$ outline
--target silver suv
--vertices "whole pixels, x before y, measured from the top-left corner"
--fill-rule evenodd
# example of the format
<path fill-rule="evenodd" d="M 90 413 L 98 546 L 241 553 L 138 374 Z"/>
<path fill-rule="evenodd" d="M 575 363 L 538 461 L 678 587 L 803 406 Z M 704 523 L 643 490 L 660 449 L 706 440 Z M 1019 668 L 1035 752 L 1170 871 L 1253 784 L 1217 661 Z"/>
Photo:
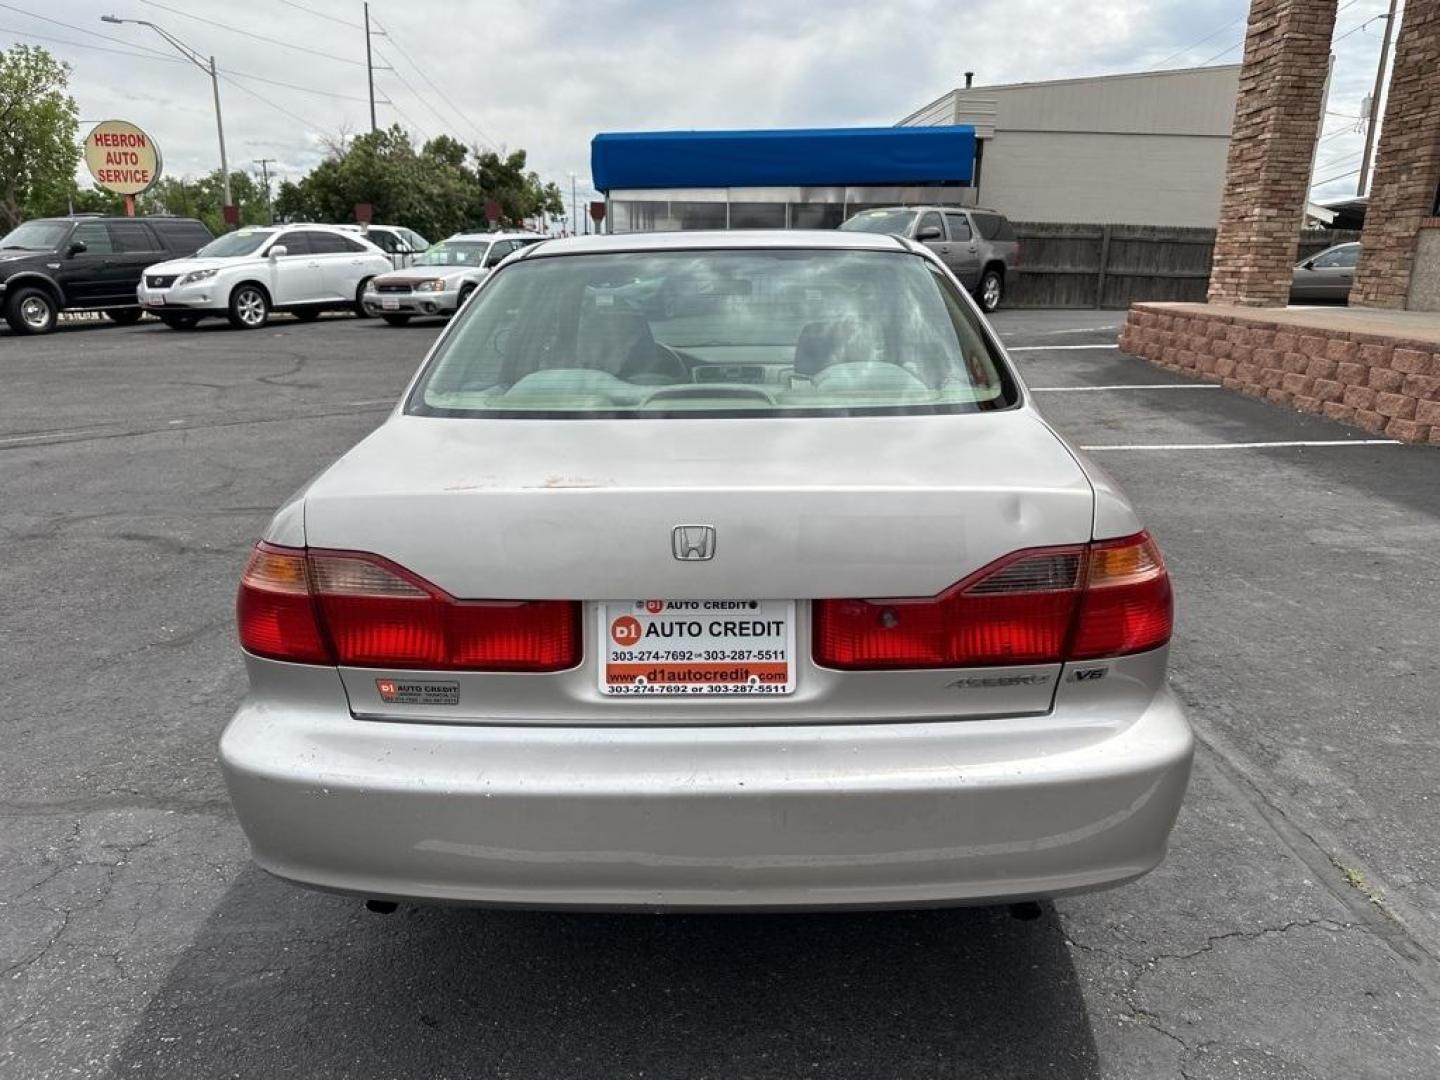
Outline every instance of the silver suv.
<path fill-rule="evenodd" d="M 1020 245 L 1012 226 L 1003 215 L 991 210 L 948 206 L 875 207 L 856 213 L 839 227 L 844 231 L 888 233 L 917 241 L 932 249 L 968 289 L 972 291 L 982 309 L 988 313 L 997 309 L 1005 293 L 1007 272 L 1018 264 Z"/>

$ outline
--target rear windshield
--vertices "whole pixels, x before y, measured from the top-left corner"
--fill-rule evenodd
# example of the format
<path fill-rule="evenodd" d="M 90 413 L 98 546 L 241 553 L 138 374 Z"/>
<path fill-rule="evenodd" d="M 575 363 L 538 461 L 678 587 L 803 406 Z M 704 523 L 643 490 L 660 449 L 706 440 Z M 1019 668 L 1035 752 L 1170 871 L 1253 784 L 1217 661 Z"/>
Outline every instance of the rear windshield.
<path fill-rule="evenodd" d="M 887 209 L 876 209 L 859 213 L 846 220 L 839 228 L 844 231 L 899 235 L 904 235 L 914 220 L 916 212 L 909 210 Z"/>
<path fill-rule="evenodd" d="M 950 282 L 925 259 L 910 253 L 824 250 L 728 250 L 545 256 L 511 263 L 492 277 L 442 340 L 410 397 L 406 410 L 421 415 L 512 417 L 614 417 L 812 415 L 972 412 L 1004 407 L 1016 401 L 1015 387 Z"/>
<path fill-rule="evenodd" d="M 237 231 L 223 235 L 200 249 L 196 254 L 202 257 L 237 257 L 254 253 L 275 233 L 271 229 L 242 229 Z"/>

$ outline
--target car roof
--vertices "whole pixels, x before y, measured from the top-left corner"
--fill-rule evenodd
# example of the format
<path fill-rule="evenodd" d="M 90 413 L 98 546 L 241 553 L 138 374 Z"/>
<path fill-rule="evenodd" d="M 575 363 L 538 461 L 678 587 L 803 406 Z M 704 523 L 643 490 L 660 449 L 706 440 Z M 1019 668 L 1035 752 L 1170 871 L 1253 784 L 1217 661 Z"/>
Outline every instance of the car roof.
<path fill-rule="evenodd" d="M 763 230 L 696 231 L 608 234 L 554 239 L 526 250 L 526 257 L 595 253 L 711 249 L 805 249 L 911 251 L 910 247 L 893 235 L 829 230 Z"/>
<path fill-rule="evenodd" d="M 538 241 L 546 238 L 539 234 L 525 231 L 488 231 L 480 232 L 459 232 L 444 238 L 445 241 L 458 240 L 477 242 L 486 242 L 500 240 L 526 239 Z"/>
<path fill-rule="evenodd" d="M 856 211 L 851 217 L 876 211 L 930 211 L 947 212 L 966 211 L 992 214 L 1004 217 L 1003 213 L 988 207 L 978 206 L 963 206 L 951 204 L 918 204 L 916 205 L 899 205 L 868 207 L 863 210 Z"/>

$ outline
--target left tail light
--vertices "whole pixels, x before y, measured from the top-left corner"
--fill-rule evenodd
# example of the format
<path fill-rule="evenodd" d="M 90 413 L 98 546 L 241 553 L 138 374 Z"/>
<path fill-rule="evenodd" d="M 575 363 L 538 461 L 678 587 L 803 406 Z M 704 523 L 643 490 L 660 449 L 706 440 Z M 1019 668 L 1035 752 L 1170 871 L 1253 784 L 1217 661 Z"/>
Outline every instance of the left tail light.
<path fill-rule="evenodd" d="M 434 585 L 379 556 L 356 552 L 286 548 L 261 542 L 254 551 L 243 574 L 237 600 L 237 619 L 242 647 L 256 655 L 290 662 L 401 669 L 547 672 L 568 669 L 580 662 L 581 642 L 579 604 L 567 601 L 469 601 L 456 599 Z"/>

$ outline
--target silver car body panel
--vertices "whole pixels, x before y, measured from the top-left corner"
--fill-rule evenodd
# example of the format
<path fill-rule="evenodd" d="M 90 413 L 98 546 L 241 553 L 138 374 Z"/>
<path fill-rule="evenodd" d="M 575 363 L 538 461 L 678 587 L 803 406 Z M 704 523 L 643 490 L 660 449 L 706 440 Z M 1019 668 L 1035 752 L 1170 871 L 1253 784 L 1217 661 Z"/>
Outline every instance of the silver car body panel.
<path fill-rule="evenodd" d="M 1166 650 L 1088 663 L 935 670 L 835 671 L 811 660 L 810 605 L 815 598 L 931 596 L 1011 550 L 1134 534 L 1140 523 L 1114 484 L 1045 424 L 1022 387 L 1016 407 L 991 413 L 892 417 L 485 420 L 409 416 L 400 411 L 283 506 L 266 536 L 276 544 L 373 551 L 463 598 L 581 600 L 584 654 L 579 667 L 557 673 L 413 672 L 297 665 L 247 656 L 251 690 L 222 739 L 220 761 L 259 865 L 298 883 L 362 895 L 527 906 L 738 908 L 854 907 L 997 901 L 1103 887 L 1135 878 L 1160 862 L 1187 783 L 1193 742 L 1181 708 L 1165 687 Z M 628 700 L 600 695 L 596 604 L 622 599 L 741 597 L 795 601 L 796 691 L 787 697 Z M 771 247 L 904 250 L 943 266 L 919 245 L 884 235 L 788 232 L 623 235 L 552 241 L 514 254 L 491 279 L 515 262 L 591 251 Z M 451 703 L 402 705 L 381 701 L 375 680 L 398 675 L 453 683 Z M 716 557 L 695 563 L 672 558 L 669 531 L 679 522 L 714 526 Z"/>

